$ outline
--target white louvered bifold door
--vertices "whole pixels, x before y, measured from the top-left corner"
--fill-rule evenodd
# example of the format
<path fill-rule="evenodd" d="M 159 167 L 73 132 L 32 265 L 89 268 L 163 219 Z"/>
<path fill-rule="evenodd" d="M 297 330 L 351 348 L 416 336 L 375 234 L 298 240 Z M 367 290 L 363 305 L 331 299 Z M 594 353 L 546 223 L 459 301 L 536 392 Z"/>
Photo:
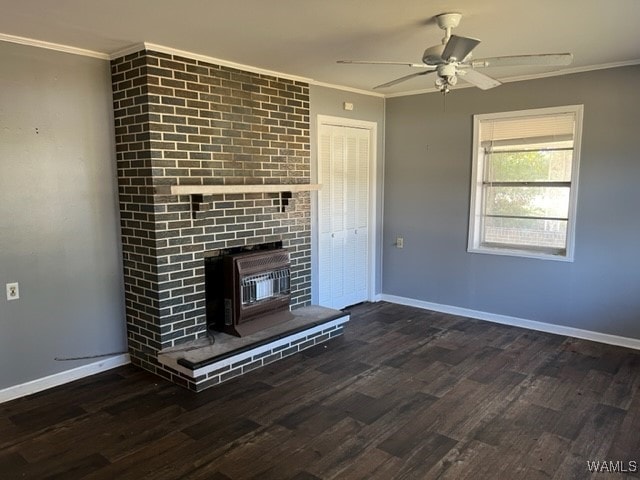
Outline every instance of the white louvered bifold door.
<path fill-rule="evenodd" d="M 320 305 L 339 309 L 368 299 L 368 256 L 369 182 L 370 130 L 326 125 L 320 125 L 319 163 L 319 182 L 322 186 L 319 195 L 319 301 Z"/>

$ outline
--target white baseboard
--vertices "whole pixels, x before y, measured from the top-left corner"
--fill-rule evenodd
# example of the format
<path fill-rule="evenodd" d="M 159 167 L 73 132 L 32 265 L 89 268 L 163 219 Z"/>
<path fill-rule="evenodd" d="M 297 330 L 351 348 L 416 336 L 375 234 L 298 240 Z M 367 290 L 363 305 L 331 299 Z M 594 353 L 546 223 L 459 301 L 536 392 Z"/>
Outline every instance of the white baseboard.
<path fill-rule="evenodd" d="M 557 325 L 514 317 L 452 306 L 428 302 L 394 295 L 382 294 L 381 300 L 408 306 L 477 319 L 549 333 L 589 340 L 597 342 L 640 350 L 640 339 L 630 338 L 571 327 Z"/>
<path fill-rule="evenodd" d="M 35 393 L 98 373 L 103 372 L 130 363 L 130 359 L 129 354 L 121 354 L 98 361 L 93 363 L 68 370 L 21 384 L 13 386 L 0 390 L 0 403 L 6 402 L 15 399 Z"/>

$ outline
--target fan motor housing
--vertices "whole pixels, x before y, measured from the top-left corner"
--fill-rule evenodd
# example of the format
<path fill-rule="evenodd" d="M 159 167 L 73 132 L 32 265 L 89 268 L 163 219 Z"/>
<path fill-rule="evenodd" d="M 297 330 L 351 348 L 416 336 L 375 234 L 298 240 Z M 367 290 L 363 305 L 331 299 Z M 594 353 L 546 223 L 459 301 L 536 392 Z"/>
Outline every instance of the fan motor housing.
<path fill-rule="evenodd" d="M 455 76 L 457 72 L 456 70 L 456 66 L 453 64 L 443 64 L 438 67 L 437 71 L 439 76 L 444 77 L 451 77 Z"/>

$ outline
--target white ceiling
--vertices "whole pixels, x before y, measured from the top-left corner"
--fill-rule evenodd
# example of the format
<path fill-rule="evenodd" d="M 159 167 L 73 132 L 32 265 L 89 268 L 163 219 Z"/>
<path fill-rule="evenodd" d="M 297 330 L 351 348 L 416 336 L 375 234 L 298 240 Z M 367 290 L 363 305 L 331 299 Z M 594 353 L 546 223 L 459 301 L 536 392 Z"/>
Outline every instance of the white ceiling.
<path fill-rule="evenodd" d="M 439 43 L 443 35 L 432 17 L 438 14 L 451 11 L 463 13 L 462 21 L 454 33 L 483 40 L 474 51 L 475 58 L 518 54 L 573 52 L 575 61 L 565 71 L 584 70 L 609 65 L 640 63 L 640 0 L 299 0 L 0 0 L 0 34 L 22 37 L 111 54 L 135 44 L 146 42 L 254 67 L 306 78 L 317 82 L 371 91 L 373 86 L 413 72 L 409 67 L 385 66 L 337 65 L 337 59 L 392 60 L 419 62 L 426 47 Z M 505 69 L 484 69 L 483 72 L 500 79 L 542 74 L 554 69 L 525 67 Z M 418 77 L 382 92 L 393 94 L 429 89 L 434 79 Z"/>

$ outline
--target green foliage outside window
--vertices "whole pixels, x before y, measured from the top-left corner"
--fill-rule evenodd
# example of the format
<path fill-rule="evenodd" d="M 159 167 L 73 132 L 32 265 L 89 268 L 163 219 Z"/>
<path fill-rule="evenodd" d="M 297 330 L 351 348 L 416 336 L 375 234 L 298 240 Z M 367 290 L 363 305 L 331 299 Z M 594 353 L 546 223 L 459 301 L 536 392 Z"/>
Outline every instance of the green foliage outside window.
<path fill-rule="evenodd" d="M 524 217 L 566 217 L 568 212 L 568 199 L 569 188 L 562 186 L 509 185 L 491 186 L 492 182 L 562 182 L 570 180 L 571 150 L 519 150 L 488 153 L 485 183 L 489 184 L 486 190 L 486 206 L 485 213 L 492 215 L 506 215 Z"/>

